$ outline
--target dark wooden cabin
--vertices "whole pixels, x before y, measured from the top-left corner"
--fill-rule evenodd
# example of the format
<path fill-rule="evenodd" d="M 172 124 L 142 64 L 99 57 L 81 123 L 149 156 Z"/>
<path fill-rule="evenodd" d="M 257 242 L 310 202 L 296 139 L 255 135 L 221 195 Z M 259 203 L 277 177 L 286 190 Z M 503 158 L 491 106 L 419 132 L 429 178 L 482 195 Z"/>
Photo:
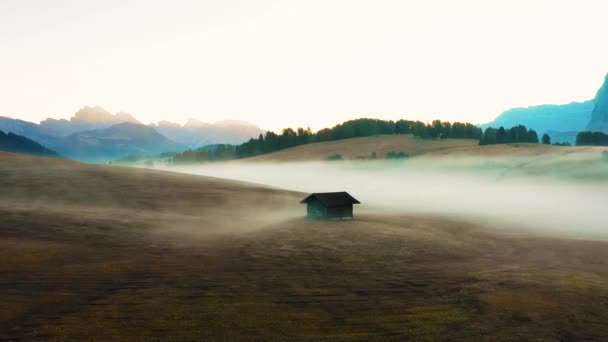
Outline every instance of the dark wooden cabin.
<path fill-rule="evenodd" d="M 328 192 L 326 193 L 314 193 L 303 199 L 300 203 L 307 203 L 307 215 L 309 218 L 322 219 L 353 219 L 353 204 L 360 204 L 360 202 L 346 192 Z"/>

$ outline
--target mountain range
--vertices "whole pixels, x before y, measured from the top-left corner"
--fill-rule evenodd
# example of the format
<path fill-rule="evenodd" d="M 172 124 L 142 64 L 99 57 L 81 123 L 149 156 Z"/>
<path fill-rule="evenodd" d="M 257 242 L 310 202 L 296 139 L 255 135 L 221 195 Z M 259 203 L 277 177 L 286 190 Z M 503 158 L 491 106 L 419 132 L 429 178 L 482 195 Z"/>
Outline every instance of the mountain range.
<path fill-rule="evenodd" d="M 199 147 L 207 145 L 222 143 L 225 144 L 239 144 L 247 140 L 252 137 L 256 137 L 266 132 L 246 121 L 230 120 L 219 121 L 213 124 L 204 122 L 194 119 L 189 119 L 183 126 L 178 124 L 167 121 L 161 121 L 156 124 L 149 125 L 170 139 L 190 147 Z"/>
<path fill-rule="evenodd" d="M 597 93 L 595 99 L 582 102 L 573 102 L 568 104 L 558 105 L 543 105 L 510 109 L 499 115 L 496 119 L 489 123 L 480 126 L 483 128 L 490 127 L 512 127 L 521 124 L 533 129 L 541 134 L 548 133 L 551 137 L 553 142 L 567 142 L 574 143 L 577 133 L 586 130 L 603 132 L 608 133 L 608 76 L 607 74 L 603 84 Z"/>
<path fill-rule="evenodd" d="M 104 128 L 74 133 L 60 140 L 62 145 L 59 150 L 66 155 L 75 159 L 93 162 L 102 162 L 133 155 L 140 155 L 159 154 L 165 152 L 185 150 L 187 147 L 169 139 L 150 127 L 145 125 L 125 122 Z"/>
<path fill-rule="evenodd" d="M 481 126 L 492 127 L 502 127 L 509 128 L 520 124 L 534 129 L 541 134 L 550 131 L 565 132 L 583 130 L 589 123 L 594 106 L 593 100 L 582 102 L 574 102 L 569 104 L 557 105 L 544 105 L 516 108 L 510 109 L 502 113 L 491 122 Z"/>
<path fill-rule="evenodd" d="M 128 113 L 121 112 L 113 114 L 96 105 L 95 107 L 84 107 L 75 113 L 69 120 L 48 118 L 40 122 L 39 128 L 46 134 L 54 136 L 67 136 L 74 133 L 108 127 L 112 125 L 124 123 L 141 124 L 140 122 Z"/>
<path fill-rule="evenodd" d="M 196 148 L 204 145 L 221 143 L 238 144 L 265 132 L 258 127 L 245 121 L 222 121 L 212 124 L 191 119 L 184 125 L 163 121 L 156 124 L 144 125 L 128 113 L 119 113 L 113 114 L 96 105 L 95 107 L 84 107 L 75 113 L 69 120 L 48 118 L 38 124 L 22 120 L 5 117 L 0 117 L 0 130 L 29 138 L 69 158 L 90 162 L 105 162 L 133 155 L 149 155 L 167 152 L 180 152 L 189 148 Z"/>

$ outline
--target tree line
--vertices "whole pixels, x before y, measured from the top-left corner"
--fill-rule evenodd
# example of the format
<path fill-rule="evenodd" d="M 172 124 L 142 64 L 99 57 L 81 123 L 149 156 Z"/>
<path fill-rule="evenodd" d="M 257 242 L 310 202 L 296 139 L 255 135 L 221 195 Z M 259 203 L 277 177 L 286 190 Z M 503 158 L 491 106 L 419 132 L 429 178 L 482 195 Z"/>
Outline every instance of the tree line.
<path fill-rule="evenodd" d="M 218 144 L 216 145 L 209 145 L 193 150 L 187 150 L 181 153 L 177 153 L 172 159 L 171 162 L 177 164 L 186 163 L 229 160 L 237 158 L 236 151 L 236 146 L 227 144 Z"/>
<path fill-rule="evenodd" d="M 537 133 L 532 129 L 528 129 L 522 125 L 517 125 L 507 130 L 503 127 L 497 128 L 489 127 L 484 131 L 482 136 L 479 141 L 479 145 L 507 144 L 510 143 L 539 143 L 539 139 Z"/>
<path fill-rule="evenodd" d="M 579 132 L 576 137 L 576 146 L 608 146 L 608 135 L 601 132 L 597 132 L 585 131 L 583 132 Z"/>
<path fill-rule="evenodd" d="M 280 134 L 269 131 L 239 145 L 212 145 L 193 150 L 189 150 L 175 155 L 173 162 L 177 163 L 215 161 L 251 157 L 301 145 L 312 143 L 339 140 L 383 134 L 395 135 L 402 134 L 411 134 L 422 139 L 443 139 L 450 138 L 473 139 L 479 140 L 480 145 L 519 143 L 539 143 L 538 135 L 533 129 L 529 129 L 522 125 L 518 125 L 509 129 L 490 127 L 484 130 L 470 123 L 434 121 L 430 123 L 424 123 L 420 121 L 400 120 L 396 121 L 364 118 L 362 119 L 350 120 L 330 128 L 322 129 L 315 133 L 309 128 L 283 129 Z M 543 137 L 543 143 L 550 144 L 550 138 L 546 133 Z"/>
<path fill-rule="evenodd" d="M 481 139 L 480 140 L 480 145 L 501 144 L 521 142 L 534 143 L 540 143 L 536 131 L 529 129 L 522 125 L 518 125 L 510 129 L 504 129 L 504 127 L 497 128 L 488 128 L 484 131 Z M 584 131 L 577 134 L 575 144 L 578 146 L 608 146 L 608 134 L 601 132 Z M 547 145 L 551 144 L 551 139 L 549 135 L 545 133 L 542 137 L 542 143 Z M 571 144 L 566 142 L 557 142 L 552 145 L 563 146 L 571 146 Z"/>
<path fill-rule="evenodd" d="M 344 122 L 331 128 L 326 128 L 314 133 L 310 129 L 298 128 L 294 130 L 290 128 L 283 129 L 280 134 L 269 131 L 264 135 L 260 134 L 257 139 L 253 138 L 235 148 L 238 158 L 250 157 L 310 143 L 331 141 L 385 134 L 395 135 L 400 134 L 412 134 L 417 137 L 435 139 L 455 138 L 472 139 L 480 139 L 482 135 L 482 130 L 473 124 L 457 122 L 452 123 L 436 120 L 431 123 L 424 123 L 420 121 L 400 120 L 396 121 L 364 118 Z"/>

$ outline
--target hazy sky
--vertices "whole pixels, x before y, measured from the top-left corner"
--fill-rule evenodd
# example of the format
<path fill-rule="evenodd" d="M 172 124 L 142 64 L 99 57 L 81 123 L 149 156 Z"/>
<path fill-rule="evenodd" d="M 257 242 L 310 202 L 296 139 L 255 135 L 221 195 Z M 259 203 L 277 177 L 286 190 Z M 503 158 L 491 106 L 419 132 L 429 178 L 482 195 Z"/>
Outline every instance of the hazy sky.
<path fill-rule="evenodd" d="M 287 126 L 309 126 L 316 130 L 350 118 L 363 117 L 459 120 L 483 123 L 510 107 L 591 99 L 608 71 L 607 23 L 608 1 L 513 0 L 497 1 L 486 0 L 356 1 L 352 0 L 252 1 L 52 0 L 0 0 L 0 115 L 38 121 L 47 117 L 68 117 L 84 105 L 99 105 L 113 112 L 126 111 L 145 122 L 166 119 L 180 123 L 191 117 L 210 122 L 228 118 L 249 120 L 271 130 Z"/>

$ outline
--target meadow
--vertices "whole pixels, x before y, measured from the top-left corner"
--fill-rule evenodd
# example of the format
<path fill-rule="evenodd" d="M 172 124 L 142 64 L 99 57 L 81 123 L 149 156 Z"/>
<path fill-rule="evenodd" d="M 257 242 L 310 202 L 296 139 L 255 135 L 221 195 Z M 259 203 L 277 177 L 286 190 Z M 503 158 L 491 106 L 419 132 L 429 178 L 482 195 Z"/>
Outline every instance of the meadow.
<path fill-rule="evenodd" d="M 340 340 L 527 340 L 600 339 L 607 336 L 608 298 L 608 247 L 602 239 L 575 239 L 508 226 L 498 229 L 491 223 L 433 214 L 375 210 L 373 206 L 356 208 L 354 221 L 307 221 L 304 208 L 298 203 L 304 193 L 213 177 L 113 166 L 95 166 L 75 162 L 2 153 L 0 159 L 0 261 L 0 335 L 3 340 Z"/>

